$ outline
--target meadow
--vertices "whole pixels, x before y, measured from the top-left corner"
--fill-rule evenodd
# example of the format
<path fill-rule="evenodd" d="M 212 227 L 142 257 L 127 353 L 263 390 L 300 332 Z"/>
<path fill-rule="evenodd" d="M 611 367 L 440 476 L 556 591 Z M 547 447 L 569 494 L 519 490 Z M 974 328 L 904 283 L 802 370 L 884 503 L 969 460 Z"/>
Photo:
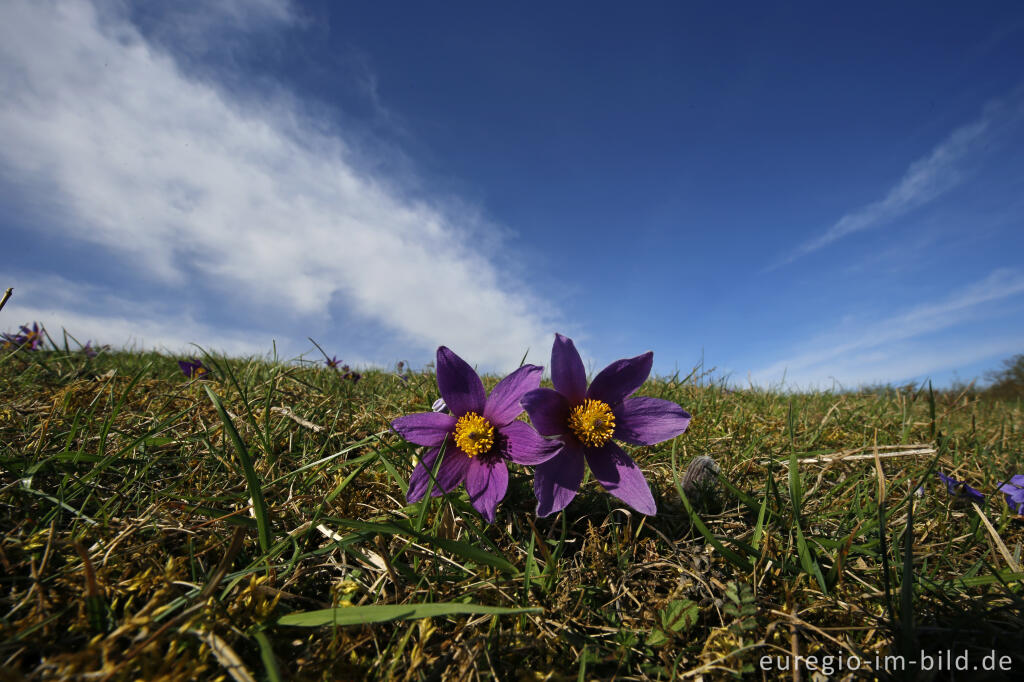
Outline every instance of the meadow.
<path fill-rule="evenodd" d="M 675 401 L 694 416 L 686 433 L 660 445 L 628 448 L 650 482 L 659 511 L 649 518 L 618 503 L 588 475 L 577 498 L 557 515 L 537 518 L 530 468 L 510 466 L 509 490 L 490 525 L 471 507 L 464 488 L 408 505 L 404 493 L 420 449 L 388 428 L 396 416 L 429 411 L 439 394 L 433 369 L 351 372 L 317 362 L 198 355 L 209 372 L 189 379 L 173 356 L 82 348 L 65 337 L 36 350 L 7 349 L 0 357 L 0 679 L 459 680 L 884 679 L 888 677 L 930 679 L 1011 679 L 1024 671 L 1021 549 L 1024 525 L 997 487 L 1024 469 L 1024 407 L 1019 399 L 992 398 L 968 387 L 938 392 L 925 385 L 807 393 L 731 388 L 706 368 L 647 381 L 638 394 Z M 984 493 L 980 503 L 938 478 L 940 471 Z M 713 458 L 714 466 L 683 482 L 687 467 L 700 456 Z M 974 673 L 948 671 L 965 654 Z"/>

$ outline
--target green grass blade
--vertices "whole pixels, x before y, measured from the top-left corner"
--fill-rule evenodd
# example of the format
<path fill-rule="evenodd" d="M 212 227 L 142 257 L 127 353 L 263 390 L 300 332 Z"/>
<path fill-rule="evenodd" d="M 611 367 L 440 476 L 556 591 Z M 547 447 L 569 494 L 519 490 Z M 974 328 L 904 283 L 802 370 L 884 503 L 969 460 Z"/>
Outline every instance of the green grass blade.
<path fill-rule="evenodd" d="M 283 679 L 270 641 L 265 632 L 259 631 L 254 633 L 254 637 L 259 645 L 261 657 L 269 682 L 282 682 Z"/>
<path fill-rule="evenodd" d="M 260 483 L 248 450 L 234 426 L 219 398 L 209 387 L 204 385 L 206 391 L 219 415 L 224 427 L 235 447 L 241 463 L 249 492 L 253 502 L 253 508 L 258 528 L 258 536 L 261 549 L 264 553 L 269 552 L 272 544 L 270 519 Z"/>
<path fill-rule="evenodd" d="M 914 595 L 913 540 L 913 517 L 914 507 L 913 494 L 908 502 L 907 519 L 904 535 L 903 560 L 903 568 L 900 593 L 901 603 L 900 623 L 901 627 L 901 648 L 905 654 L 910 653 L 910 649 L 914 643 L 915 626 L 913 609 Z"/>
<path fill-rule="evenodd" d="M 766 489 L 764 500 L 760 505 L 754 535 L 752 541 L 752 545 L 756 551 L 760 548 L 760 542 L 764 533 L 764 527 L 766 512 L 768 504 L 768 494 Z"/>
<path fill-rule="evenodd" d="M 303 627 L 344 626 L 455 615 L 506 615 L 528 613 L 539 613 L 544 610 L 538 607 L 520 608 L 497 607 L 471 603 L 446 602 L 400 605 L 373 605 L 342 607 L 289 614 L 280 618 L 276 623 L 282 626 Z"/>

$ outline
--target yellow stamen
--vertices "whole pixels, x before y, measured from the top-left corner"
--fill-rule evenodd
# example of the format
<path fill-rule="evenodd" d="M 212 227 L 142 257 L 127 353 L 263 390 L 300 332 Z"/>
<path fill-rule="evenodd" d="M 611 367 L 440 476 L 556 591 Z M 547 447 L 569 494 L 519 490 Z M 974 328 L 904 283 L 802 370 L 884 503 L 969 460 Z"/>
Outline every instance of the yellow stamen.
<path fill-rule="evenodd" d="M 611 409 L 605 402 L 589 399 L 571 409 L 568 421 L 569 427 L 580 441 L 585 445 L 592 447 L 598 447 L 603 445 L 612 438 L 615 428 L 615 419 Z"/>
<path fill-rule="evenodd" d="M 474 412 L 469 412 L 460 417 L 455 426 L 454 436 L 456 445 L 470 457 L 488 452 L 494 444 L 494 429 L 486 419 Z"/>

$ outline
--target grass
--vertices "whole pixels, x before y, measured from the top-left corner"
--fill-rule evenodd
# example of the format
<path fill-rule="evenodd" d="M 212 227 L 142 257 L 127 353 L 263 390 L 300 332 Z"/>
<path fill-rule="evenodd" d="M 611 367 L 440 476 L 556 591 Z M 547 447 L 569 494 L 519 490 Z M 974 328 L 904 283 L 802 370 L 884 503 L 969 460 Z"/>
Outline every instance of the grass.
<path fill-rule="evenodd" d="M 651 483 L 660 511 L 648 518 L 622 507 L 590 479 L 563 514 L 536 519 L 530 472 L 515 466 L 496 524 L 487 526 L 469 505 L 464 491 L 406 506 L 403 493 L 417 450 L 387 429 L 391 418 L 428 409 L 438 395 L 433 374 L 367 371 L 357 384 L 320 365 L 207 357 L 214 378 L 189 383 L 171 358 L 157 354 L 105 352 L 93 358 L 65 348 L 0 353 L 0 671 L 0 679 L 515 679 L 519 680 L 809 678 L 810 672 L 761 668 L 763 656 L 857 656 L 865 679 L 900 654 L 917 661 L 920 651 L 970 653 L 975 664 L 992 650 L 1024 671 L 1021 553 L 1024 523 L 1009 511 L 995 486 L 1024 468 L 1024 413 L 1021 403 L 985 398 L 969 391 L 933 392 L 926 386 L 805 394 L 728 389 L 698 373 L 649 381 L 639 393 L 676 401 L 695 416 L 687 434 L 657 446 L 631 449 Z M 717 482 L 683 489 L 683 469 L 698 455 L 711 455 L 720 468 Z M 938 484 L 939 469 L 987 493 L 983 506 L 965 505 Z"/>

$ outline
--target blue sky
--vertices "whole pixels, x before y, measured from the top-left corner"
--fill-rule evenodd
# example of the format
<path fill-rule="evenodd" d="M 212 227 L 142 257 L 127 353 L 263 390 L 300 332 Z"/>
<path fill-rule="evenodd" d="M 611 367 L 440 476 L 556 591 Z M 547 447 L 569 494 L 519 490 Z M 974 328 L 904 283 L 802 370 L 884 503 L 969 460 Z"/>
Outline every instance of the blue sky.
<path fill-rule="evenodd" d="M 524 5 L 300 2 L 140 3 L 7 1 L 0 8 L 0 286 L 16 288 L 0 322 L 7 331 L 30 319 L 93 341 L 185 351 L 191 342 L 237 354 L 278 352 L 288 358 L 310 351 L 309 335 L 350 364 L 389 366 L 400 359 L 422 367 L 442 343 L 485 370 L 509 370 L 529 348 L 529 361 L 546 365 L 554 331 L 572 336 L 595 371 L 611 360 L 653 350 L 658 374 L 687 373 L 700 361 L 740 385 L 853 388 L 863 383 L 971 379 L 1024 348 L 1024 4 L 1008 3 L 871 3 L 842 8 L 814 3 L 692 3 L 528 3 Z"/>

